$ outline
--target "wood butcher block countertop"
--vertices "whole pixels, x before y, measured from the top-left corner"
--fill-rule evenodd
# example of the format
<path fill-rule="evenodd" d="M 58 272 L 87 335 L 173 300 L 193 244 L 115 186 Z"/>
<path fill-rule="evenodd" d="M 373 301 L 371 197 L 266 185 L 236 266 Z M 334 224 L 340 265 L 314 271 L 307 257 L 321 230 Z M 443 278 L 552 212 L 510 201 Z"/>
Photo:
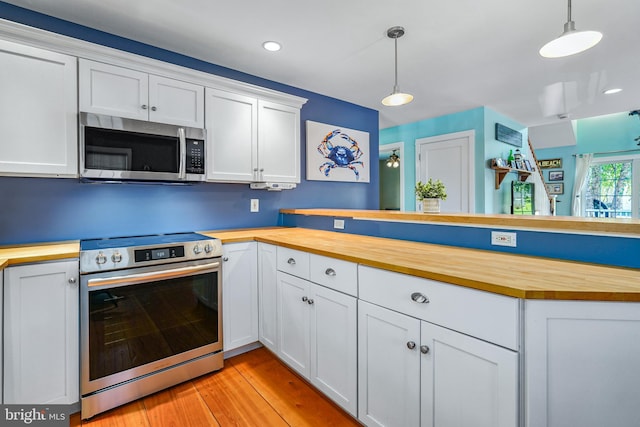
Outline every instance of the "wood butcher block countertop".
<path fill-rule="evenodd" d="M 79 257 L 79 241 L 70 241 L 68 242 L 34 244 L 30 244 L 15 246 L 0 247 L 0 270 L 10 265 L 39 262 L 72 258 Z"/>
<path fill-rule="evenodd" d="M 393 271 L 518 298 L 537 299 L 615 301 L 640 302 L 640 270 L 612 267 L 462 248 L 326 231 L 297 228 L 273 228 L 209 231 L 202 234 L 222 239 L 223 244 L 246 241 L 259 241 Z M 0 270 L 10 265 L 79 257 L 79 241 L 67 242 L 0 247 Z"/>
<path fill-rule="evenodd" d="M 326 256 L 342 259 L 370 266 L 509 296 L 528 299 L 623 301 L 640 302 L 640 270 L 611 267 L 566 261 L 477 250 L 366 236 L 298 228 L 283 228 L 267 230 L 234 232 L 209 232 L 208 235 L 220 238 L 223 242 L 255 240 Z"/>

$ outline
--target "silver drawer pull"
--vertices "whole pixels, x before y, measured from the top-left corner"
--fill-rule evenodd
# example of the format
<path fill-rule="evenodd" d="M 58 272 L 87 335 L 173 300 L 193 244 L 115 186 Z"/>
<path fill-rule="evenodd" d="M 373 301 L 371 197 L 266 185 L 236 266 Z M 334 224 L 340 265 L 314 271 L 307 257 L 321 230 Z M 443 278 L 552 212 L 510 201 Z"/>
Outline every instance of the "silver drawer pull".
<path fill-rule="evenodd" d="M 293 258 L 289 258 L 287 262 L 287 263 L 291 265 L 295 265 L 296 263 L 295 259 Z"/>
<path fill-rule="evenodd" d="M 411 298 L 414 302 L 421 303 L 428 303 L 430 302 L 428 298 L 428 297 L 423 294 L 418 292 L 415 292 L 411 294 Z"/>
<path fill-rule="evenodd" d="M 307 302 L 308 301 L 308 297 L 307 296 L 304 296 L 300 299 L 304 302 Z"/>
<path fill-rule="evenodd" d="M 421 345 L 420 348 L 421 353 L 423 354 L 427 354 L 429 353 L 430 349 L 427 345 Z"/>
<path fill-rule="evenodd" d="M 312 299 L 308 299 L 307 303 L 310 305 L 313 305 L 314 304 L 314 300 Z"/>
<path fill-rule="evenodd" d="M 407 347 L 407 348 L 412 350 L 415 349 L 416 345 L 416 343 L 412 341 L 410 341 L 406 343 Z"/>
<path fill-rule="evenodd" d="M 336 276 L 336 274 L 335 270 L 331 268 L 327 268 L 325 272 L 326 275 L 331 277 Z"/>

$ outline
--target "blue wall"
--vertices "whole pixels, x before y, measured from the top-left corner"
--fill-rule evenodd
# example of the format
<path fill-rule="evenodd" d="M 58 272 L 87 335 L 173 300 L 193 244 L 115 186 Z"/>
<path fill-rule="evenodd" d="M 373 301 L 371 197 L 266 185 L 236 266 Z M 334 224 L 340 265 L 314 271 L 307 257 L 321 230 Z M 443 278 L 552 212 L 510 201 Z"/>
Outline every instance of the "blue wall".
<path fill-rule="evenodd" d="M 481 107 L 469 110 L 384 129 L 380 130 L 380 144 L 384 145 L 404 141 L 405 203 L 405 211 L 416 211 L 414 187 L 416 178 L 416 161 L 415 144 L 417 139 L 470 130 L 475 130 L 475 213 L 507 213 L 510 199 L 510 181 L 514 179 L 515 174 L 510 174 L 499 190 L 495 190 L 495 172 L 488 167 L 488 159 L 498 157 L 507 158 L 510 149 L 517 148 L 495 139 L 495 123 L 499 123 L 523 133 L 523 153 L 528 152 L 527 144 L 528 132 L 526 127 L 503 115 L 485 107 Z"/>
<path fill-rule="evenodd" d="M 536 150 L 538 159 L 546 159 L 561 158 L 563 162 L 562 169 L 551 169 L 564 171 L 564 194 L 558 196 L 557 215 L 571 215 L 571 206 L 575 175 L 575 154 L 598 153 L 596 157 L 605 157 L 640 154 L 640 148 L 633 139 L 640 136 L 640 121 L 637 116 L 629 116 L 627 111 L 603 116 L 576 120 L 574 128 L 576 133 L 576 145 L 565 146 Z M 549 169 L 542 170 L 548 183 Z"/>
<path fill-rule="evenodd" d="M 370 132 L 370 159 L 378 158 L 378 112 L 339 100 L 271 81 L 92 29 L 0 2 L 0 17 L 12 21 L 190 68 L 307 98 L 301 112 L 301 183 L 297 189 L 280 193 L 250 190 L 248 184 L 228 184 L 206 183 L 187 186 L 169 186 L 134 184 L 85 184 L 73 179 L 18 178 L 0 177 L 0 245 L 85 238 L 198 230 L 277 225 L 279 209 L 314 207 L 368 209 L 378 209 L 378 164 L 375 160 L 370 163 L 370 183 L 330 183 L 304 180 L 306 173 L 306 141 L 304 121 L 309 120 Z M 260 213 L 249 213 L 250 198 L 260 198 Z"/>

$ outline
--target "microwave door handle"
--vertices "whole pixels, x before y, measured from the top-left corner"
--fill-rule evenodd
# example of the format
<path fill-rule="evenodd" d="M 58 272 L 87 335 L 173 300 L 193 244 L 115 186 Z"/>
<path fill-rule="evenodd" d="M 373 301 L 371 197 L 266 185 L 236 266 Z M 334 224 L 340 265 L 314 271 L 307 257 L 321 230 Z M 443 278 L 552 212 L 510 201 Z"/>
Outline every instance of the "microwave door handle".
<path fill-rule="evenodd" d="M 179 179 L 186 179 L 186 145 L 185 128 L 178 128 L 178 136 L 180 147 L 179 172 L 178 170 L 179 175 Z"/>

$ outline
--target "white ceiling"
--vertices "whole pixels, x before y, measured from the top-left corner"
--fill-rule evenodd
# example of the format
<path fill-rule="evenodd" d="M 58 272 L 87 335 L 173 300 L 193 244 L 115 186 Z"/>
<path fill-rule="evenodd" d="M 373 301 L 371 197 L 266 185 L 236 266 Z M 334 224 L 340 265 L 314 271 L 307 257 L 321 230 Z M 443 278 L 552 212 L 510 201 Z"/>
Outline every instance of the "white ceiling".
<path fill-rule="evenodd" d="M 573 17 L 577 28 L 603 31 L 603 41 L 591 50 L 565 59 L 544 59 L 536 53 L 542 45 L 562 32 L 567 16 L 567 0 L 319 0 L 244 0 L 3 0 L 9 3 L 258 76 L 379 110 L 381 129 L 482 106 L 487 106 L 527 126 L 558 123 L 557 114 L 567 114 L 573 119 L 640 109 L 640 0 L 573 0 Z M 387 29 L 396 25 L 404 26 L 407 34 L 398 40 L 399 88 L 416 96 L 411 104 L 400 107 L 383 107 L 379 101 L 392 91 L 394 44 L 386 35 Z M 265 39 L 282 42 L 283 49 L 276 53 L 265 52 L 260 45 Z M 601 91 L 611 87 L 624 88 L 622 93 L 606 96 Z"/>

